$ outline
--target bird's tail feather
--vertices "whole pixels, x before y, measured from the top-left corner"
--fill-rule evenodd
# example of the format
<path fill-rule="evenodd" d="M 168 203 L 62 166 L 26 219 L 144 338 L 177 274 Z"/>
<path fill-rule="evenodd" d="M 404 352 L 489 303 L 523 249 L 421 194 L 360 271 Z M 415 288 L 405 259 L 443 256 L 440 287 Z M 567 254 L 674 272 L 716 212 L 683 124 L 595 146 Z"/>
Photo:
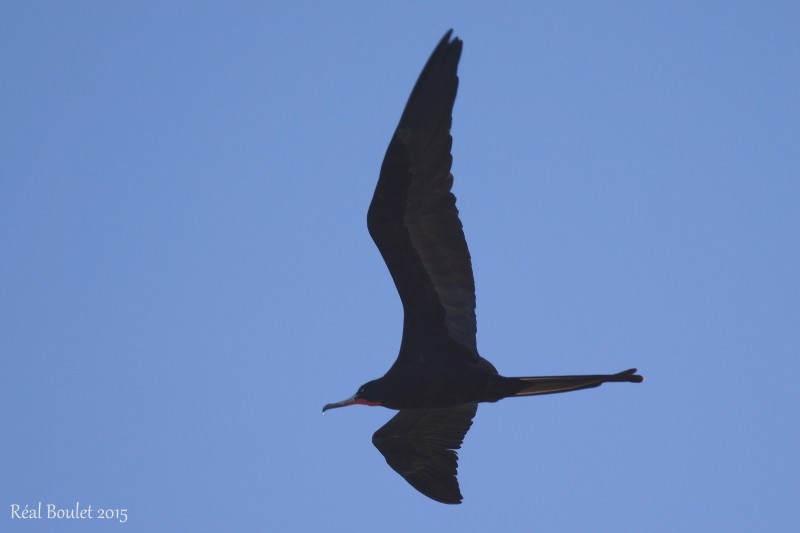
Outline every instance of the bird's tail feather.
<path fill-rule="evenodd" d="M 535 377 L 522 377 L 512 378 L 520 388 L 510 396 L 525 396 L 549 394 L 593 388 L 607 382 L 629 382 L 638 383 L 644 380 L 643 376 L 636 374 L 637 369 L 631 369 L 615 374 L 597 375 L 557 376 Z"/>

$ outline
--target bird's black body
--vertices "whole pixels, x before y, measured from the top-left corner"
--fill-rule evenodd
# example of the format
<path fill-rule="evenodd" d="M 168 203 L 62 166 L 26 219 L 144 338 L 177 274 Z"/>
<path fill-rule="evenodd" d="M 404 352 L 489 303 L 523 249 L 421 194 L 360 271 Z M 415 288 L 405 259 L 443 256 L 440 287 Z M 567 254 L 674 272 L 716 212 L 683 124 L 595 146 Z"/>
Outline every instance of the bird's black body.
<path fill-rule="evenodd" d="M 451 134 L 452 110 L 458 85 L 457 68 L 463 42 L 447 33 L 437 46 L 418 79 L 387 150 L 367 218 L 369 232 L 383 256 L 402 300 L 404 311 L 403 335 L 398 359 L 384 376 L 364 384 L 351 399 L 325 406 L 322 410 L 354 404 L 380 405 L 401 411 L 375 434 L 372 441 L 385 457 L 388 464 L 423 494 L 443 503 L 460 503 L 461 496 L 456 478 L 458 450 L 481 402 L 493 402 L 506 397 L 556 393 L 595 387 L 610 381 L 642 382 L 635 369 L 609 375 L 566 376 L 513 378 L 500 376 L 493 365 L 479 355 L 476 345 L 475 290 L 469 253 L 451 188 Z"/>

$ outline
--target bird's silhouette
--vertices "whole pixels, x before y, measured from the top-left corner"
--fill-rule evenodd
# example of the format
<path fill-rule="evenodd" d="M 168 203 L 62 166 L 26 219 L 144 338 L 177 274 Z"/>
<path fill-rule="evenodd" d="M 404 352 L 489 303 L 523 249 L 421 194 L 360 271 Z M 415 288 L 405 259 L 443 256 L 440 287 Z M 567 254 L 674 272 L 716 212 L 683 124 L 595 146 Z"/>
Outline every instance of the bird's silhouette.
<path fill-rule="evenodd" d="M 449 30 L 440 41 L 420 75 L 389 144 L 367 217 L 368 229 L 391 274 L 403 304 L 404 324 L 399 355 L 385 376 L 362 385 L 350 399 L 325 405 L 322 411 L 354 404 L 379 405 L 400 411 L 373 435 L 373 442 L 391 467 L 422 494 L 442 503 L 459 504 L 462 499 L 457 480 L 457 452 L 481 402 L 495 402 L 503 398 L 557 393 L 596 387 L 606 382 L 643 382 L 634 368 L 614 374 L 540 377 L 503 377 L 492 364 L 479 355 L 476 345 L 475 291 L 470 256 L 451 189 L 451 134 L 452 110 L 458 86 L 457 68 L 463 45 Z"/>

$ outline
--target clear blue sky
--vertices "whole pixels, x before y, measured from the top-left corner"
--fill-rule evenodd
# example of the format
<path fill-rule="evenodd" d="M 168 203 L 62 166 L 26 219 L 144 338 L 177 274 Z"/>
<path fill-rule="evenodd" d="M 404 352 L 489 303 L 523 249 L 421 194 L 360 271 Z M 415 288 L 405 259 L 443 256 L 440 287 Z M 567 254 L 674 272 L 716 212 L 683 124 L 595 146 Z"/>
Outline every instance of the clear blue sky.
<path fill-rule="evenodd" d="M 451 2 L 8 2 L 0 5 L 0 244 L 0 427 L 0 531 L 376 531 L 490 531 L 627 532 L 790 531 L 800 519 L 800 430 L 797 395 L 800 357 L 800 11 L 798 2 Z M 390 367 L 399 346 L 401 307 L 390 278 L 366 230 L 366 213 L 384 151 L 414 82 L 434 45 L 451 26 L 464 43 L 453 129 L 455 191 L 472 254 L 478 293 L 478 346 L 507 376 L 611 372 L 637 366 L 648 380 L 642 385 L 619 384 L 565 395 L 511 400 L 481 407 L 460 455 L 461 506 L 442 506 L 420 495 L 389 469 L 369 438 L 393 413 L 381 408 L 353 407 L 321 415 L 322 404 L 343 398 Z M 128 524 L 10 520 L 10 505 L 45 503 L 128 509 Z"/>

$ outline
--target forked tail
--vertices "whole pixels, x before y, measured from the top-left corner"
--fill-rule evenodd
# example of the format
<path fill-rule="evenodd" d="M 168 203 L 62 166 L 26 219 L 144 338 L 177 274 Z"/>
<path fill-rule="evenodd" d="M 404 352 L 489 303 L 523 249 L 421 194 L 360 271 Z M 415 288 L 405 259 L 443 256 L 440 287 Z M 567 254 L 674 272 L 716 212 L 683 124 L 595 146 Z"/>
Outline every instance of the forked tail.
<path fill-rule="evenodd" d="M 593 388 L 607 382 L 626 382 L 639 383 L 645 380 L 643 376 L 636 374 L 636 368 L 614 374 L 598 375 L 556 376 L 534 377 L 523 377 L 509 378 L 512 390 L 509 396 L 526 396 L 558 393 Z"/>

